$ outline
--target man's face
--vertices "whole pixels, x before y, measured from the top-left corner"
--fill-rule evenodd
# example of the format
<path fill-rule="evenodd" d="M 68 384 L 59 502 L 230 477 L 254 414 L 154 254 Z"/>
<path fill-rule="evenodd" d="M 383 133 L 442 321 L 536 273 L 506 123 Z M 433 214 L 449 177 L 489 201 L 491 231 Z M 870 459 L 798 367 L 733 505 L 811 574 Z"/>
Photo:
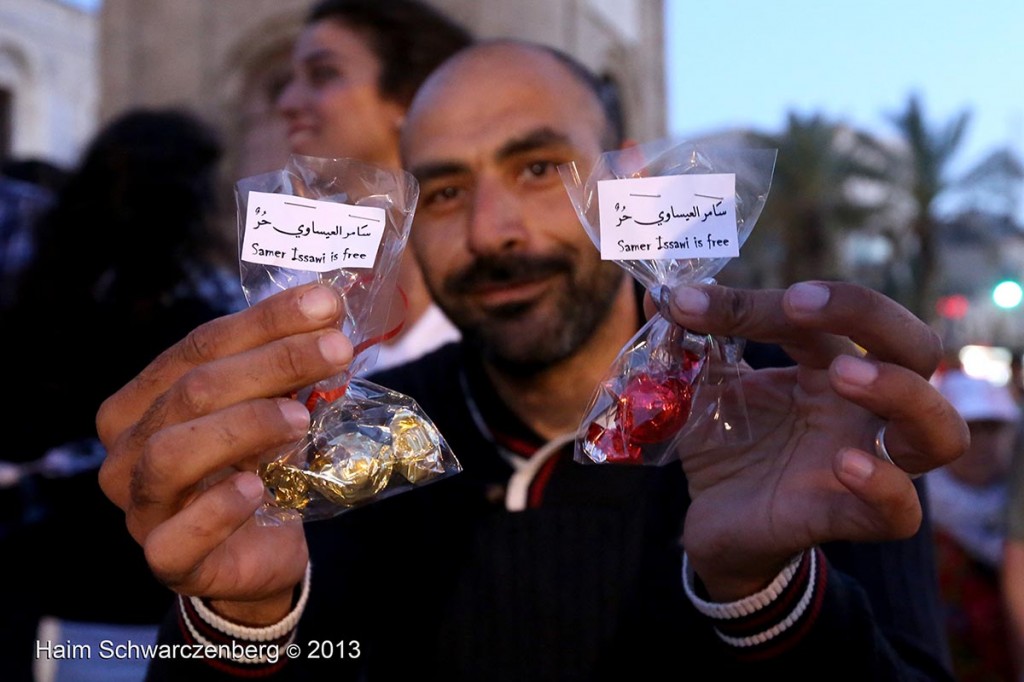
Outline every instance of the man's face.
<path fill-rule="evenodd" d="M 547 54 L 508 45 L 478 49 L 425 91 L 411 110 L 403 140 L 405 166 L 418 178 L 422 189 L 410 240 L 435 300 L 471 343 L 479 345 L 490 362 L 527 371 L 539 370 L 571 355 L 604 319 L 624 277 L 616 264 L 602 261 L 580 224 L 555 167 L 575 159 L 588 169 L 599 153 L 604 120 L 594 97 L 559 63 Z"/>

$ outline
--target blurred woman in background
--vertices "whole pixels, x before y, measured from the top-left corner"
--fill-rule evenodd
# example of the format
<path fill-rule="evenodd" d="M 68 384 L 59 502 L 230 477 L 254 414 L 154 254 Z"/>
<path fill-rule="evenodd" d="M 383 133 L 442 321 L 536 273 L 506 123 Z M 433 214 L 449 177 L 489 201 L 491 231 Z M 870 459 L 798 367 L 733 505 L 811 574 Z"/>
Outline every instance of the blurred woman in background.
<path fill-rule="evenodd" d="M 469 32 L 425 3 L 412 0 L 324 0 L 314 5 L 292 53 L 292 77 L 277 99 L 277 107 L 287 123 L 289 147 L 293 153 L 311 156 L 352 158 L 394 170 L 400 169 L 399 133 L 406 111 L 418 87 L 439 64 L 472 41 Z M 405 252 L 387 329 L 402 327 L 397 335 L 381 344 L 375 370 L 408 361 L 459 337 L 457 331 L 432 301 L 412 254 Z"/>

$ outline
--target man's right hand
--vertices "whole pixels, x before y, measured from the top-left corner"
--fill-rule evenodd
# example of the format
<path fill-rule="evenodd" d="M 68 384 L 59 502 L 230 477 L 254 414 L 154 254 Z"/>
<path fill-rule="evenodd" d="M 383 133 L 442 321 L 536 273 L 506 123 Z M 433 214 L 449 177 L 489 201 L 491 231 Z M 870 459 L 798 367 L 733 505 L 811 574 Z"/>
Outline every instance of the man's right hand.
<path fill-rule="evenodd" d="M 129 532 L 142 545 L 154 575 L 179 594 L 209 597 L 214 608 L 227 618 L 248 625 L 267 625 L 280 619 L 290 610 L 293 587 L 301 581 L 309 557 L 301 522 L 266 528 L 255 523 L 254 512 L 262 503 L 264 490 L 254 464 L 305 435 L 310 415 L 300 403 L 279 397 L 342 371 L 352 359 L 352 344 L 337 328 L 342 302 L 330 288 L 311 284 L 280 293 L 244 311 L 203 324 L 158 357 L 132 381 L 104 402 L 98 413 L 96 428 L 109 454 L 100 471 L 100 485 L 107 496 L 125 512 Z M 211 475 L 238 470 L 208 486 Z"/>

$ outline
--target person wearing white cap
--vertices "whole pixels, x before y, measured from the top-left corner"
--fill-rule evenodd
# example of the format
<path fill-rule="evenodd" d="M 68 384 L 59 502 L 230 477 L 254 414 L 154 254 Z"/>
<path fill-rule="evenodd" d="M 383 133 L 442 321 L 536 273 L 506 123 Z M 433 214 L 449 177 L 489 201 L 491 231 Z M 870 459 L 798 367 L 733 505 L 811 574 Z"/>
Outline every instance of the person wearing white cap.
<path fill-rule="evenodd" d="M 940 391 L 957 410 L 970 427 L 971 443 L 968 452 L 958 460 L 927 474 L 929 504 L 935 529 L 940 585 L 946 604 L 948 631 L 958 679 L 1012 679 L 1014 667 L 1007 624 L 1002 612 L 1002 599 L 998 573 L 1006 534 L 1005 515 L 1008 496 L 1008 470 L 1015 446 L 1020 410 L 1009 388 L 955 369 L 943 373 L 934 380 Z"/>

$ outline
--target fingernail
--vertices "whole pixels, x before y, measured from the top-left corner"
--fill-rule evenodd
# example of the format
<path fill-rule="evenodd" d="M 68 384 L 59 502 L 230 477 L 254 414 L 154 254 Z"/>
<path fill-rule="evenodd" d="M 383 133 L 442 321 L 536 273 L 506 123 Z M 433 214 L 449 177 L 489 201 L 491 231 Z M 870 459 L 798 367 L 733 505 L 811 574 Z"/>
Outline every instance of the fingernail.
<path fill-rule="evenodd" d="M 233 483 L 240 494 L 247 500 L 256 500 L 262 498 L 264 491 L 264 487 L 262 482 L 258 475 L 250 472 L 243 472 L 235 476 Z"/>
<path fill-rule="evenodd" d="M 674 298 L 675 304 L 679 311 L 685 314 L 698 315 L 706 313 L 710 304 L 709 298 L 705 292 L 701 290 L 689 287 L 681 287 L 675 291 Z"/>
<path fill-rule="evenodd" d="M 845 382 L 859 386 L 867 386 L 874 382 L 878 376 L 878 367 L 873 363 L 862 359 L 844 355 L 839 357 L 835 360 L 834 367 L 837 375 Z"/>
<path fill-rule="evenodd" d="M 318 341 L 319 348 L 325 360 L 333 364 L 343 364 L 349 362 L 351 358 L 352 347 L 347 338 L 339 332 L 334 331 L 323 334 Z"/>
<path fill-rule="evenodd" d="M 307 316 L 312 319 L 328 319 L 334 315 L 337 308 L 338 299 L 331 291 L 324 287 L 319 286 L 309 290 L 300 297 L 299 302 L 300 310 Z"/>
<path fill-rule="evenodd" d="M 651 290 L 651 298 L 656 303 L 658 311 L 663 315 L 666 315 L 670 308 L 672 293 L 671 289 L 666 285 L 660 285 Z"/>
<path fill-rule="evenodd" d="M 279 409 L 286 421 L 296 432 L 303 433 L 308 429 L 310 415 L 307 409 L 300 403 L 293 400 L 279 400 L 278 405 Z"/>
<path fill-rule="evenodd" d="M 829 289 L 821 285 L 805 283 L 800 283 L 792 286 L 788 291 L 786 296 L 789 303 L 794 309 L 802 311 L 811 312 L 819 310 L 825 306 L 829 299 L 830 293 Z"/>
<path fill-rule="evenodd" d="M 842 470 L 847 474 L 863 481 L 868 479 L 875 471 L 876 462 L 873 458 L 859 451 L 853 450 L 846 450 L 842 455 L 841 466 Z"/>

